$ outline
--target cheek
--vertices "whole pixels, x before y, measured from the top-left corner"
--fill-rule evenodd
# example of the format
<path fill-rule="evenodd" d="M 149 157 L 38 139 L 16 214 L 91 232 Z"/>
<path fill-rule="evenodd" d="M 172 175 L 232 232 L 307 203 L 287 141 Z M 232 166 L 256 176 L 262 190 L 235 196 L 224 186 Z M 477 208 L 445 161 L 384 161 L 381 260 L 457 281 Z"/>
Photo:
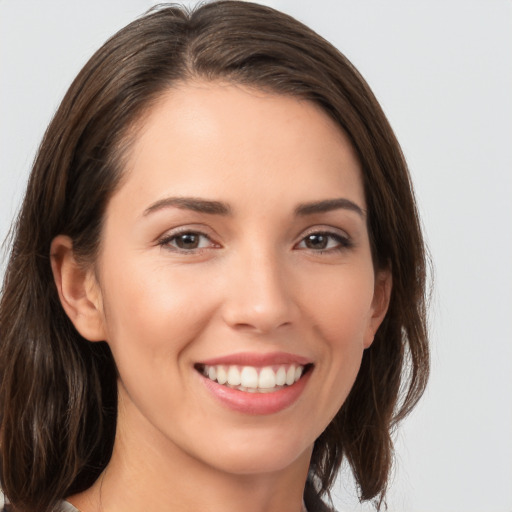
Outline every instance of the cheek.
<path fill-rule="evenodd" d="M 347 269 L 334 275 L 321 287 L 318 281 L 315 293 L 310 293 L 308 300 L 312 327 L 315 331 L 314 338 L 320 341 L 317 350 L 319 354 L 316 374 L 322 379 L 322 394 L 318 396 L 319 410 L 326 410 L 326 418 L 330 421 L 342 406 L 358 374 L 371 320 L 374 283 L 372 271 L 362 272 L 355 268 Z"/>
<path fill-rule="evenodd" d="M 192 269 L 178 272 L 168 264 L 151 262 L 125 260 L 111 264 L 103 282 L 105 315 L 108 337 L 107 341 L 113 354 L 119 373 L 120 387 L 138 411 L 152 423 L 161 427 L 162 431 L 174 422 L 173 414 L 183 409 L 183 396 L 189 396 L 191 361 L 189 354 L 216 309 L 215 296 L 209 287 L 204 287 L 204 276 L 192 275 Z"/>
<path fill-rule="evenodd" d="M 342 269 L 334 269 L 331 273 L 321 277 L 317 276 L 312 286 L 308 286 L 308 292 L 304 289 L 302 293 L 308 305 L 305 309 L 311 313 L 313 323 L 333 350 L 344 347 L 357 346 L 362 342 L 369 326 L 372 312 L 372 305 L 374 285 L 372 268 L 367 269 L 363 267 L 348 266 Z"/>
<path fill-rule="evenodd" d="M 166 357 L 184 349 L 189 341 L 201 330 L 215 309 L 215 300 L 209 289 L 203 286 L 203 279 L 191 271 L 177 272 L 165 264 L 140 261 L 135 262 L 125 261 L 116 265 L 110 265 L 110 269 L 104 281 L 104 306 L 108 340 L 115 357 L 128 361 L 135 360 L 143 354 L 148 354 L 153 358 Z"/>

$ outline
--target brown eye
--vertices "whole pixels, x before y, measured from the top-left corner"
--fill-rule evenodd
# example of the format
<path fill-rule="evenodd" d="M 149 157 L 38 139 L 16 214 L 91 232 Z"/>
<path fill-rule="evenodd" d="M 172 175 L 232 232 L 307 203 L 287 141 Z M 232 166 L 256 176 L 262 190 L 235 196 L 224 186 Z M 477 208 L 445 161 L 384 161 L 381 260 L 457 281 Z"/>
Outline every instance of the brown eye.
<path fill-rule="evenodd" d="M 349 238 L 336 233 L 326 232 L 314 232 L 305 236 L 297 246 L 298 249 L 305 249 L 321 253 L 324 252 L 340 251 L 351 247 L 352 243 Z"/>
<path fill-rule="evenodd" d="M 194 233 L 184 233 L 174 237 L 175 246 L 181 249 L 198 249 L 201 235 Z"/>
<path fill-rule="evenodd" d="M 193 231 L 185 231 L 180 233 L 171 235 L 168 236 L 159 241 L 159 245 L 175 251 L 188 252 L 215 247 L 217 246 L 208 236 L 202 233 Z"/>
<path fill-rule="evenodd" d="M 314 249 L 321 250 L 327 248 L 329 240 L 329 236 L 322 234 L 312 234 L 305 237 L 304 242 L 306 247 L 310 249 Z"/>

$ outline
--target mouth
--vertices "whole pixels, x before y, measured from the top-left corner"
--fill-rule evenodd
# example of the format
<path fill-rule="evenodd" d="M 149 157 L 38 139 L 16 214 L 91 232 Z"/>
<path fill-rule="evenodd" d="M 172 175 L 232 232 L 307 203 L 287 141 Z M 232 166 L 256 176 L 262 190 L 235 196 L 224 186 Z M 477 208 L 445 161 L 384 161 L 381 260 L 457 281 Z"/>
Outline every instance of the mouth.
<path fill-rule="evenodd" d="M 310 372 L 314 365 L 310 363 L 304 365 L 295 363 L 261 366 L 217 364 L 208 364 L 198 363 L 194 367 L 200 374 L 211 381 L 231 389 L 248 393 L 273 393 L 294 385 Z"/>

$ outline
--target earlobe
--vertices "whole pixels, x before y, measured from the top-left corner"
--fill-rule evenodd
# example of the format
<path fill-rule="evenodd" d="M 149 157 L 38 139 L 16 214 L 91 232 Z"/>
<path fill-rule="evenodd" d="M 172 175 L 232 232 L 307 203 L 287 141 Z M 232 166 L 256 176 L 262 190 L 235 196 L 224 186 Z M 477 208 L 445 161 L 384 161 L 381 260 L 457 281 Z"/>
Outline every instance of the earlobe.
<path fill-rule="evenodd" d="M 90 341 L 101 341 L 105 339 L 103 308 L 100 289 L 92 269 L 85 269 L 76 259 L 73 250 L 73 242 L 68 236 L 60 235 L 53 239 L 50 250 L 51 266 L 58 294 L 63 308 L 77 330 L 82 336 Z"/>
<path fill-rule="evenodd" d="M 364 342 L 364 349 L 370 347 L 373 342 L 376 332 L 384 319 L 389 306 L 392 288 L 392 276 L 391 271 L 388 269 L 377 272 L 375 279 L 374 293 L 371 310 L 371 315 L 369 322 L 366 336 Z"/>

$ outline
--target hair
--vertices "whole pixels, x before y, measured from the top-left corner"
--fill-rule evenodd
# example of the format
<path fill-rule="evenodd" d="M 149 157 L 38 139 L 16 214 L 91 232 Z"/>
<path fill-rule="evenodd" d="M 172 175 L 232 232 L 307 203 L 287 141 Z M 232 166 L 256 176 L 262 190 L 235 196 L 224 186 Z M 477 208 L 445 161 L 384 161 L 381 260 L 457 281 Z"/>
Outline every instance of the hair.
<path fill-rule="evenodd" d="M 160 97 L 175 85 L 191 80 L 224 81 L 310 101 L 321 107 L 349 138 L 360 160 L 368 212 L 367 221 L 375 269 L 390 269 L 393 283 L 388 312 L 370 348 L 364 351 L 361 367 L 349 396 L 334 419 L 315 442 L 305 499 L 310 510 L 323 510 L 320 497 L 329 491 L 344 458 L 350 463 L 362 500 L 374 500 L 379 509 L 386 492 L 393 456 L 392 434 L 397 423 L 409 413 L 424 391 L 430 367 L 426 325 L 426 257 L 415 200 L 405 159 L 391 128 L 371 90 L 352 64 L 329 43 L 294 18 L 267 7 L 242 1 L 218 1 L 190 11 L 173 5 L 156 7 L 118 32 L 97 51 L 72 83 L 45 134 L 34 163 L 23 204 L 12 231 L 12 248 L 5 275 L 0 305 L 0 447 L 2 488 L 15 508 L 27 512 L 49 512 L 58 500 L 89 488 L 109 462 L 113 448 L 117 410 L 117 370 L 107 343 L 91 343 L 79 335 L 60 304 L 50 265 L 50 245 L 54 237 L 62 233 L 72 238 L 74 252 L 83 262 L 93 262 L 97 254 L 104 214 L 110 197 L 120 185 L 123 172 L 123 159 L 142 119 Z"/>

